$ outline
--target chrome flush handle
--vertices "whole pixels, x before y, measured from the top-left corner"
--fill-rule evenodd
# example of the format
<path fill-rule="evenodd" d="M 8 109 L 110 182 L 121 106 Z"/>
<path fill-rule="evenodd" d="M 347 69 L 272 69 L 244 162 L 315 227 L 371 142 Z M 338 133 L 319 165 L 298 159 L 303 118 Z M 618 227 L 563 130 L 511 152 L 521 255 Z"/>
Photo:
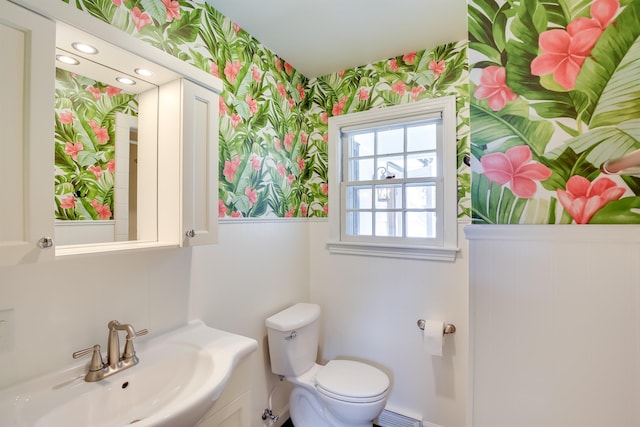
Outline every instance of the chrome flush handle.
<path fill-rule="evenodd" d="M 53 238 L 46 236 L 41 238 L 38 242 L 38 246 L 42 249 L 48 249 L 53 247 L 55 243 L 54 242 Z"/>

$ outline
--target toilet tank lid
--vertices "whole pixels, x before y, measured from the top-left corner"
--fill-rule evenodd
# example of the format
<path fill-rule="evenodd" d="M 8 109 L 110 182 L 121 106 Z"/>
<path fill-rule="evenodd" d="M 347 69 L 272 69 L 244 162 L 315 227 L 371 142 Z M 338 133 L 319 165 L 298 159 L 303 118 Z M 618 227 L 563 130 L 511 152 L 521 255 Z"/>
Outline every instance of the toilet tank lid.
<path fill-rule="evenodd" d="M 318 319 L 320 314 L 320 308 L 318 304 L 302 303 L 298 303 L 266 319 L 265 323 L 268 328 L 280 331 L 287 331 L 294 330 L 307 325 Z"/>

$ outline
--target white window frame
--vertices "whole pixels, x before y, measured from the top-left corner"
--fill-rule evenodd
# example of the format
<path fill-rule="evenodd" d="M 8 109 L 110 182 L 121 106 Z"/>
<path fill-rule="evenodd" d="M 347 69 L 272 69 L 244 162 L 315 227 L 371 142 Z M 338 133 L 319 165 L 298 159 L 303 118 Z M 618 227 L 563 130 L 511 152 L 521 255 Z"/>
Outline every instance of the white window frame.
<path fill-rule="evenodd" d="M 330 253 L 444 261 L 454 261 L 459 250 L 457 246 L 457 193 L 456 146 L 456 109 L 455 96 L 447 96 L 417 102 L 331 117 L 329 121 L 329 236 L 327 247 Z M 414 239 L 396 238 L 392 244 L 386 238 L 362 236 L 355 238 L 345 238 L 341 232 L 346 220 L 346 196 L 342 190 L 343 162 L 342 136 L 344 130 L 379 126 L 390 123 L 408 123 L 423 119 L 436 114 L 442 114 L 442 139 L 438 141 L 439 166 L 437 179 L 441 185 L 437 197 L 438 203 L 436 208 L 439 235 L 425 244 L 416 244 Z"/>

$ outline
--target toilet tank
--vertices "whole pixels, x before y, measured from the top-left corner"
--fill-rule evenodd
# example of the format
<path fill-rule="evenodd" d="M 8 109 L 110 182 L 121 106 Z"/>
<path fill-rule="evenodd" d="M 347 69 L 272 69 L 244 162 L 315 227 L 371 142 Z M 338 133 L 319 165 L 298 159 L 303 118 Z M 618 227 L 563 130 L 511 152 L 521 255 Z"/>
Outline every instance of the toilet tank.
<path fill-rule="evenodd" d="M 316 361 L 319 335 L 319 324 L 320 308 L 317 304 L 298 303 L 266 319 L 265 323 L 267 328 L 272 373 L 289 377 L 295 377 L 310 369 Z"/>

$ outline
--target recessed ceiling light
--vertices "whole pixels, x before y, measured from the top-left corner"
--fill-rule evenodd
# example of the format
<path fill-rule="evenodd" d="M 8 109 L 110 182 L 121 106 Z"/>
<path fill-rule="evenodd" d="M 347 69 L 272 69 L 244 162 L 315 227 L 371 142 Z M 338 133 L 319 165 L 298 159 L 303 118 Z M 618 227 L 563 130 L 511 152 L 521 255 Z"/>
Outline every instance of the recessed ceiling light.
<path fill-rule="evenodd" d="M 129 78 L 125 77 L 117 77 L 116 80 L 123 84 L 130 85 L 135 85 L 136 83 L 135 81 Z"/>
<path fill-rule="evenodd" d="M 96 54 L 98 53 L 98 49 L 91 45 L 79 42 L 74 42 L 73 44 L 72 42 L 72 47 L 78 51 L 88 54 Z"/>
<path fill-rule="evenodd" d="M 80 62 L 76 59 L 72 57 L 65 55 L 56 55 L 56 59 L 61 62 L 70 65 L 78 65 L 79 63 Z"/>
<path fill-rule="evenodd" d="M 135 73 L 141 76 L 149 77 L 154 75 L 155 74 L 151 71 L 147 69 L 143 68 L 137 68 L 133 71 L 135 71 Z"/>

